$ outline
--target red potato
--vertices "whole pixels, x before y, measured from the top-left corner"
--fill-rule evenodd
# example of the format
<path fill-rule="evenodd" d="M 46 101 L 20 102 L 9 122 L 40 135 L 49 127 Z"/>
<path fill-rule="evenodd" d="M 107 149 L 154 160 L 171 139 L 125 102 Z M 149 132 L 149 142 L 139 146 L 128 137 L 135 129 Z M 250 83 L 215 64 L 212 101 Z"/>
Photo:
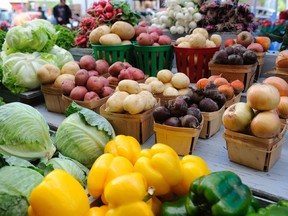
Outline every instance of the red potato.
<path fill-rule="evenodd" d="M 96 65 L 95 70 L 100 74 L 98 75 L 102 75 L 108 73 L 108 71 L 109 65 L 107 61 L 103 59 L 99 59 L 96 61 Z"/>
<path fill-rule="evenodd" d="M 150 23 L 146 21 L 140 21 L 138 24 L 138 26 L 142 26 L 143 27 L 148 26 L 146 27 L 150 26 Z"/>
<path fill-rule="evenodd" d="M 123 62 L 123 64 L 124 64 L 126 69 L 130 67 L 132 67 L 132 65 L 131 64 L 127 62 Z"/>
<path fill-rule="evenodd" d="M 157 27 L 151 27 L 148 29 L 148 33 L 156 32 L 159 36 L 164 34 L 163 33 L 163 32 L 161 28 Z"/>
<path fill-rule="evenodd" d="M 118 61 L 114 63 L 108 68 L 108 73 L 113 76 L 116 77 L 118 77 L 119 74 L 122 69 L 125 69 L 125 65 L 122 63 L 124 62 Z"/>
<path fill-rule="evenodd" d="M 129 68 L 121 70 L 119 76 L 118 77 L 119 81 L 126 79 L 133 80 L 133 76 L 132 75 L 128 69 L 132 67 L 129 67 Z"/>
<path fill-rule="evenodd" d="M 101 94 L 102 89 L 104 86 L 104 82 L 96 76 L 92 76 L 88 78 L 87 83 L 86 85 L 88 90 L 90 91 L 94 91 L 99 94 L 100 92 Z"/>
<path fill-rule="evenodd" d="M 112 95 L 114 91 L 110 86 L 104 86 L 101 94 L 102 96 L 102 98 Z"/>
<path fill-rule="evenodd" d="M 119 81 L 118 77 L 110 76 L 108 76 L 107 79 L 109 82 L 110 83 L 118 83 Z"/>
<path fill-rule="evenodd" d="M 151 45 L 154 46 L 160 46 L 160 44 L 155 42 Z"/>
<path fill-rule="evenodd" d="M 131 67 L 127 68 L 127 69 L 132 76 L 134 80 L 143 80 L 145 77 L 145 73 L 141 70 L 137 68 L 133 67 Z"/>
<path fill-rule="evenodd" d="M 158 42 L 159 38 L 159 36 L 157 32 L 151 32 L 150 35 L 152 38 L 155 44 L 155 42 Z"/>
<path fill-rule="evenodd" d="M 137 37 L 142 33 L 148 33 L 148 26 L 144 26 L 136 25 L 138 26 L 134 26 L 135 34 L 136 38 Z"/>
<path fill-rule="evenodd" d="M 86 87 L 84 86 L 76 86 L 76 87 L 72 89 L 70 94 L 69 97 L 74 100 L 84 101 L 83 100 L 85 95 L 88 91 Z"/>
<path fill-rule="evenodd" d="M 99 100 L 100 99 L 99 95 L 95 92 L 94 91 L 91 91 L 87 92 L 84 96 L 84 100 L 83 98 L 84 101 Z"/>
<path fill-rule="evenodd" d="M 61 87 L 61 91 L 63 95 L 69 96 L 73 88 L 75 88 L 75 82 L 72 80 L 64 80 L 62 83 Z"/>
<path fill-rule="evenodd" d="M 98 71 L 94 70 L 89 70 L 88 73 L 89 77 L 92 76 L 99 76 L 99 75 Z"/>
<path fill-rule="evenodd" d="M 172 41 L 170 37 L 166 35 L 160 35 L 159 38 L 158 43 L 161 45 L 168 45 L 172 44 Z"/>
<path fill-rule="evenodd" d="M 85 86 L 87 81 L 89 77 L 89 74 L 87 70 L 85 69 L 81 69 L 77 71 L 75 75 L 75 84 L 78 86 Z"/>
<path fill-rule="evenodd" d="M 93 56 L 89 55 L 85 55 L 81 57 L 79 61 L 79 64 L 81 69 L 85 69 L 89 71 L 90 70 L 94 70 L 96 66 L 96 62 Z"/>
<path fill-rule="evenodd" d="M 109 80 L 107 78 L 100 76 L 99 77 L 100 81 L 103 82 L 104 87 L 107 86 L 109 86 Z"/>
<path fill-rule="evenodd" d="M 151 46 L 154 42 L 154 41 L 151 36 L 150 34 L 146 33 L 141 33 L 136 39 L 138 45 L 143 46 Z"/>

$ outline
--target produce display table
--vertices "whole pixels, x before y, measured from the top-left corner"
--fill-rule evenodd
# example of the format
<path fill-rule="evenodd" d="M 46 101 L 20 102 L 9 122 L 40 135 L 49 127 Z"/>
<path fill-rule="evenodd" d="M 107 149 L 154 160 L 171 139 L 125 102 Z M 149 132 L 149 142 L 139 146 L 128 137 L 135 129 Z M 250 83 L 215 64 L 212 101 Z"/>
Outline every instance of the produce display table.
<path fill-rule="evenodd" d="M 229 161 L 226 146 L 226 142 L 222 136 L 224 130 L 223 125 L 219 132 L 208 139 L 198 139 L 193 154 L 200 156 L 205 160 L 212 171 L 230 170 L 238 174 L 244 183 L 251 187 L 254 194 L 267 200 L 276 201 L 279 199 L 284 199 L 288 200 L 288 145 L 287 141 L 288 135 L 286 132 L 286 139 L 282 149 L 282 153 L 280 158 L 276 164 L 271 168 L 269 172 L 264 172 L 252 169 Z M 50 125 L 52 130 L 56 130 L 59 125 L 65 119 L 64 115 L 47 111 L 45 104 L 41 104 L 34 107 L 41 112 Z M 153 135 L 141 146 L 144 148 L 150 148 L 155 142 L 155 136 Z"/>

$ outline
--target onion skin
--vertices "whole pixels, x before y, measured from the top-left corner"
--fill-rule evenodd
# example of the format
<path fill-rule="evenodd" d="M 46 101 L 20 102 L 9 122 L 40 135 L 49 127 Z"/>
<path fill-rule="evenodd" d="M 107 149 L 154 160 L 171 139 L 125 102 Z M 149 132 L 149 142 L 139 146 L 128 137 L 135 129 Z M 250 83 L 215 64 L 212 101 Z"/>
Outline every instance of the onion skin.
<path fill-rule="evenodd" d="M 259 112 L 252 120 L 250 125 L 250 129 L 253 135 L 260 138 L 272 138 L 276 136 L 280 133 L 281 129 L 281 122 L 279 117 L 277 113 L 269 111 L 262 111 L 264 112 Z"/>
<path fill-rule="evenodd" d="M 252 85 L 252 86 L 248 88 L 246 96 L 247 98 L 247 104 L 252 108 L 256 110 L 262 111 L 266 111 L 274 109 L 277 107 L 280 101 L 280 94 L 277 88 L 272 85 L 263 83 L 256 83 Z"/>
<path fill-rule="evenodd" d="M 280 97 L 280 102 L 276 109 L 278 114 L 280 118 L 287 119 L 288 117 L 288 98 L 287 96 L 284 96 Z"/>
<path fill-rule="evenodd" d="M 269 77 L 264 80 L 263 79 L 263 83 L 270 84 L 277 88 L 280 94 L 280 96 L 288 96 L 288 83 L 283 79 L 279 77 L 274 76 L 270 76 L 272 77 Z"/>
<path fill-rule="evenodd" d="M 224 112 L 222 119 L 223 124 L 226 129 L 236 132 L 245 132 L 248 128 L 254 116 L 254 113 L 253 109 L 243 102 L 238 102 L 228 107 Z"/>

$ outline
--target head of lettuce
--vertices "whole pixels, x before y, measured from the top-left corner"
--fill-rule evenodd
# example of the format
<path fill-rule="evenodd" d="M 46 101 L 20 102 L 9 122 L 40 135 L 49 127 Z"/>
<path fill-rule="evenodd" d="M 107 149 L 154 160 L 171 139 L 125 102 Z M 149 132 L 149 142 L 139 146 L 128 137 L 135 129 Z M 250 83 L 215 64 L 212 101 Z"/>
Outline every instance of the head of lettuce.
<path fill-rule="evenodd" d="M 31 106 L 21 103 L 17 102 L 13 102 L 0 106 L 0 154 L 6 155 L 10 155 L 30 160 L 33 160 L 41 158 L 46 158 L 50 159 L 53 155 L 56 149 L 49 133 L 49 127 L 46 121 L 39 111 Z"/>

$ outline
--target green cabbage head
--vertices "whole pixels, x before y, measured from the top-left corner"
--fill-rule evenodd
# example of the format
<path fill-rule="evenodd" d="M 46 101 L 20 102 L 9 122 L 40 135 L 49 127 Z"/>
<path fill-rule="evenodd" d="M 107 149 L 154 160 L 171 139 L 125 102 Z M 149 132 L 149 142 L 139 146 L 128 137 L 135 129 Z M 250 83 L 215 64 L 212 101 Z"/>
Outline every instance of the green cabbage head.
<path fill-rule="evenodd" d="M 31 160 L 41 158 L 51 158 L 56 150 L 50 135 L 49 131 L 49 127 L 46 121 L 39 111 L 29 105 L 18 102 L 13 102 L 0 106 L 0 153 L 4 155 L 9 155 Z"/>

